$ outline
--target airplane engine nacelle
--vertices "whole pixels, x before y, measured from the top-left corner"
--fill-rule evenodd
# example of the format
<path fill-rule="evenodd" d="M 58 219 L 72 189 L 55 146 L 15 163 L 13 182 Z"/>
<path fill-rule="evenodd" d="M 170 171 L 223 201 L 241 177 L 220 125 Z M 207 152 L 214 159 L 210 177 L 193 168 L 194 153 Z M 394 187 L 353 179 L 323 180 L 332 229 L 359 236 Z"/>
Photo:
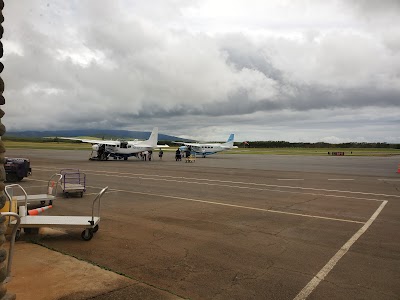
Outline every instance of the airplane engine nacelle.
<path fill-rule="evenodd" d="M 92 150 L 97 151 L 98 151 L 99 147 L 99 145 L 98 144 L 94 144 L 93 146 L 92 144 Z"/>

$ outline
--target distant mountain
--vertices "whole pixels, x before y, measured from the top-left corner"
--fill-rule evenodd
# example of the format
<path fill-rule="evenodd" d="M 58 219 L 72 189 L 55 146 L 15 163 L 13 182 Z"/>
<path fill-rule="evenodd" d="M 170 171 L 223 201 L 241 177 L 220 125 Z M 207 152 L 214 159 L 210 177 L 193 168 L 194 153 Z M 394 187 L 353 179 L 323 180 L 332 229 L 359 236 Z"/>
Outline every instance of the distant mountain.
<path fill-rule="evenodd" d="M 135 139 L 144 140 L 150 137 L 151 132 L 121 130 L 92 129 L 78 129 L 76 130 L 65 130 L 43 131 L 14 131 L 6 132 L 5 137 L 9 136 L 10 137 L 40 138 L 47 137 L 71 137 L 88 136 L 109 139 L 113 138 L 126 139 Z M 159 141 L 180 141 L 191 142 L 194 140 L 184 139 L 179 137 L 167 135 L 159 133 Z"/>

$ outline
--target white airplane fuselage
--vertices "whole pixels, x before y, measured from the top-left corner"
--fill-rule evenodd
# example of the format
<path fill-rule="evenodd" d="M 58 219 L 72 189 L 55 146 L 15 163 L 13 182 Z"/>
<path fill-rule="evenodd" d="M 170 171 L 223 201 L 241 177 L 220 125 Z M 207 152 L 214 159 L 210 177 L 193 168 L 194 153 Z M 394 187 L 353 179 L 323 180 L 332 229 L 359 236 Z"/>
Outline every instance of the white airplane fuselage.
<path fill-rule="evenodd" d="M 194 152 L 198 155 L 200 155 L 204 156 L 211 155 L 228 149 L 230 148 L 225 147 L 221 144 L 192 144 L 191 146 L 190 144 L 191 151 Z M 182 151 L 186 151 L 188 148 L 189 147 L 185 145 L 178 148 Z"/>
<path fill-rule="evenodd" d="M 185 151 L 190 150 L 191 152 L 204 157 L 223 151 L 235 148 L 237 148 L 234 144 L 234 134 L 231 134 L 228 139 L 227 142 L 223 143 L 181 143 L 184 144 L 178 148 L 182 151 Z"/>
<path fill-rule="evenodd" d="M 132 144 L 131 143 L 125 144 L 122 141 L 122 146 L 120 142 L 115 145 L 104 145 L 105 147 L 105 151 L 111 154 L 118 154 L 122 155 L 135 156 L 135 154 L 145 151 L 149 151 L 153 150 L 153 147 L 144 146 Z M 98 151 L 102 144 L 100 142 L 99 144 L 93 145 L 92 148 L 93 150 Z"/>

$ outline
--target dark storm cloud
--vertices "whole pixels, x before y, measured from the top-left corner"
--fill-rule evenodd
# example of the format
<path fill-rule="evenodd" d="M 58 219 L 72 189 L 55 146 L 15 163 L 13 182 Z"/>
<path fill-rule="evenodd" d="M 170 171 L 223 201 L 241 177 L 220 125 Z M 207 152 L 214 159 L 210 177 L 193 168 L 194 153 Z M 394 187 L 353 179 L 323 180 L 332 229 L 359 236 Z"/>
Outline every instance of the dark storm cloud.
<path fill-rule="evenodd" d="M 250 40 L 244 36 L 240 34 L 230 34 L 222 38 L 219 41 L 221 51 L 226 54 L 227 63 L 232 64 L 238 69 L 248 68 L 249 69 L 255 69 L 263 73 L 267 77 L 278 81 L 282 80 L 282 72 L 274 67 L 270 59 L 262 48 L 257 46 L 250 42 Z"/>

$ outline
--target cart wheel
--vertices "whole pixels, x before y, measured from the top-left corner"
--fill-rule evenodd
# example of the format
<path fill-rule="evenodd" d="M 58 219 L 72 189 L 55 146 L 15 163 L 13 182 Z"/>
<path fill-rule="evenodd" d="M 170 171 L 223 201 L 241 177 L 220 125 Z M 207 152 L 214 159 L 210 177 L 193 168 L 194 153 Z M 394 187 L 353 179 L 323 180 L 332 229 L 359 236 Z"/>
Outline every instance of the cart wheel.
<path fill-rule="evenodd" d="M 81 234 L 82 239 L 85 241 L 90 241 L 93 237 L 93 231 L 90 229 L 85 229 Z"/>
<path fill-rule="evenodd" d="M 45 205 L 45 201 L 40 201 L 40 203 L 42 206 Z"/>
<path fill-rule="evenodd" d="M 21 235 L 21 231 L 19 228 L 16 232 L 15 239 L 15 241 L 19 240 Z"/>
<path fill-rule="evenodd" d="M 93 233 L 96 233 L 99 229 L 99 225 L 96 225 L 92 230 Z"/>
<path fill-rule="evenodd" d="M 69 198 L 69 194 L 70 193 L 66 192 L 65 193 L 66 198 Z"/>

